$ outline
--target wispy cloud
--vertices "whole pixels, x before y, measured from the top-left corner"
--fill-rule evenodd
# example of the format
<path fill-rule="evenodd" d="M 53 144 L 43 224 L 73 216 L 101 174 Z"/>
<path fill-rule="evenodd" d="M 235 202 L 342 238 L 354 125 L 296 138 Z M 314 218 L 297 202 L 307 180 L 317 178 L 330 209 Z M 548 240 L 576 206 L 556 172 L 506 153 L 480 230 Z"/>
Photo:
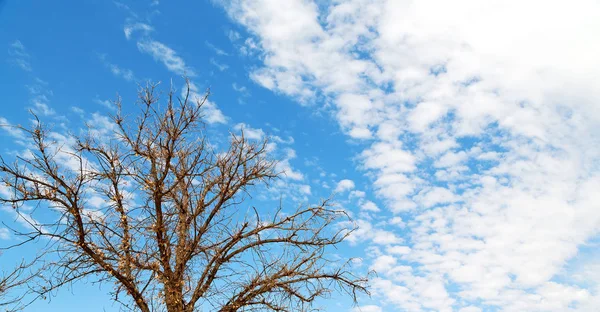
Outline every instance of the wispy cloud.
<path fill-rule="evenodd" d="M 146 39 L 137 42 L 137 46 L 140 51 L 146 53 L 150 54 L 155 60 L 161 62 L 166 66 L 168 70 L 173 72 L 181 76 L 186 75 L 189 77 L 194 77 L 196 74 L 191 68 L 187 66 L 185 62 L 174 50 L 162 43 L 151 39 Z"/>
<path fill-rule="evenodd" d="M 117 1 L 113 1 L 116 7 L 127 12 L 128 14 L 136 19 L 138 19 L 138 17 L 137 13 L 132 10 L 127 4 Z"/>
<path fill-rule="evenodd" d="M 232 83 L 232 89 L 238 93 L 239 93 L 238 102 L 240 104 L 245 104 L 246 102 L 246 98 L 250 97 L 250 92 L 247 87 L 239 85 L 236 83 Z"/>
<path fill-rule="evenodd" d="M 98 54 L 98 56 L 101 61 L 104 65 L 106 67 L 116 76 L 124 79 L 128 81 L 132 81 L 136 80 L 135 74 L 134 73 L 131 69 L 123 68 L 117 65 L 110 62 L 107 57 L 106 54 Z"/>
<path fill-rule="evenodd" d="M 8 52 L 10 57 L 9 62 L 19 67 L 25 71 L 33 71 L 29 61 L 30 60 L 30 56 L 22 42 L 20 40 L 16 40 L 9 45 L 9 50 Z"/>
<path fill-rule="evenodd" d="M 223 64 L 218 62 L 213 58 L 211 58 L 210 61 L 210 63 L 216 67 L 220 71 L 224 71 L 228 69 L 230 67 L 226 64 Z"/>
<path fill-rule="evenodd" d="M 6 118 L 2 117 L 0 117 L 0 129 L 4 130 L 6 133 L 12 137 L 20 142 L 22 142 L 25 138 L 26 140 L 26 133 L 13 124 L 10 123 Z"/>
<path fill-rule="evenodd" d="M 151 26 L 147 24 L 139 22 L 134 22 L 136 23 L 129 23 L 125 25 L 123 30 L 125 35 L 126 39 L 129 40 L 135 32 L 140 32 L 144 35 L 147 35 L 155 29 Z"/>
<path fill-rule="evenodd" d="M 209 100 L 206 100 L 203 105 L 204 112 L 204 116 L 205 120 L 209 123 L 218 124 L 222 124 L 227 123 L 228 119 L 217 106 L 215 103 Z M 190 97 L 191 101 L 197 102 L 201 102 L 204 97 L 197 85 L 191 81 L 190 87 L 191 91 Z M 186 90 L 182 89 L 182 93 Z"/>
<path fill-rule="evenodd" d="M 249 95 L 249 93 L 248 89 L 244 86 L 238 85 L 237 83 L 233 83 L 232 86 L 233 89 L 237 92 L 242 94 L 243 95 Z"/>
<path fill-rule="evenodd" d="M 56 112 L 47 104 L 46 104 L 44 100 L 48 100 L 44 97 L 39 97 L 33 100 L 33 105 L 30 109 L 35 113 L 39 115 L 46 116 L 51 116 L 55 114 Z"/>
<path fill-rule="evenodd" d="M 31 97 L 30 101 L 32 106 L 28 108 L 34 113 L 41 116 L 55 116 L 56 114 L 55 110 L 49 105 L 50 101 L 49 99 L 53 94 L 52 90 L 48 89 L 48 83 L 36 77 L 32 85 L 26 85 Z"/>
<path fill-rule="evenodd" d="M 217 47 L 211 43 L 207 41 L 205 41 L 205 45 L 215 52 L 217 55 L 224 56 L 228 56 L 229 54 L 223 50 Z"/>
<path fill-rule="evenodd" d="M 196 76 L 196 74 L 192 67 L 188 66 L 182 57 L 179 56 L 176 51 L 164 44 L 149 37 L 145 37 L 137 41 L 137 46 L 140 51 L 151 55 L 155 61 L 162 63 L 169 71 L 178 75 L 192 78 Z M 214 102 L 208 100 L 204 102 L 205 120 L 209 123 L 227 123 L 228 119 L 217 106 Z M 191 101 L 201 101 L 204 97 L 200 92 L 199 88 L 195 82 L 190 81 L 191 97 Z"/>
<path fill-rule="evenodd" d="M 240 39 L 241 37 L 241 36 L 238 32 L 233 30 L 228 30 L 226 34 L 230 41 L 234 42 Z"/>
<path fill-rule="evenodd" d="M 93 102 L 106 108 L 112 110 L 116 110 L 117 108 L 115 104 L 108 100 L 102 100 L 98 98 L 94 98 Z"/>

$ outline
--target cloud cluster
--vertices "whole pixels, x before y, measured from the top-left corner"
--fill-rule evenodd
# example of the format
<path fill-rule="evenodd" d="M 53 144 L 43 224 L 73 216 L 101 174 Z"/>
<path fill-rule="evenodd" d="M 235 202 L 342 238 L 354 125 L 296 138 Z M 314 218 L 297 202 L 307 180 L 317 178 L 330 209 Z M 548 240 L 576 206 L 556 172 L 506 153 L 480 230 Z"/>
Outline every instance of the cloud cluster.
<path fill-rule="evenodd" d="M 356 0 L 328 3 L 304 0 L 286 1 L 231 1 L 224 5 L 229 15 L 252 34 L 250 49 L 261 51 L 262 66 L 250 72 L 250 77 L 265 88 L 287 95 L 301 102 L 332 103 L 335 118 L 348 136 L 363 143 L 364 149 L 357 157 L 363 170 L 371 177 L 376 194 L 385 202 L 388 213 L 403 216 L 410 253 L 385 248 L 371 253 L 372 266 L 381 273 L 373 285 L 385 303 L 400 310 L 475 311 L 498 309 L 505 311 L 552 311 L 585 310 L 598 300 L 597 288 L 583 286 L 570 277 L 557 278 L 566 264 L 577 256 L 579 247 L 597 234 L 600 223 L 598 190 L 600 186 L 599 90 L 596 86 L 600 73 L 600 43 L 597 39 L 600 22 L 593 14 L 600 9 L 594 0 L 571 3 L 559 1 L 489 1 L 434 1 Z M 365 239 L 373 240 L 372 231 L 361 231 Z M 362 219 L 362 228 L 371 229 L 372 224 Z M 591 279 L 587 284 L 597 285 L 600 281 Z"/>

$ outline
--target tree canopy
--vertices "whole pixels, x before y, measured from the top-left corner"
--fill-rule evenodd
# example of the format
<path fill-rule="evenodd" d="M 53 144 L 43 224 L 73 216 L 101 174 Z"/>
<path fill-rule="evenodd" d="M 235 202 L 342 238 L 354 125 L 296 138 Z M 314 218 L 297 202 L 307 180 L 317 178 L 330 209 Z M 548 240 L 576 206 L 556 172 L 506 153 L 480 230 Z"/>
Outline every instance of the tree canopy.
<path fill-rule="evenodd" d="M 343 241 L 354 229 L 347 227 L 349 217 L 326 199 L 314 205 L 300 203 L 291 210 L 280 205 L 273 209 L 243 206 L 258 186 L 266 185 L 281 175 L 267 151 L 267 140 L 256 142 L 248 140 L 241 134 L 230 133 L 228 147 L 221 150 L 210 143 L 201 113 L 209 94 L 200 99 L 191 97 L 189 84 L 180 97 L 171 89 L 164 101 L 157 96 L 156 85 L 149 84 L 139 90 L 139 112 L 134 118 L 123 113 L 121 100 L 114 102 L 119 109 L 112 117 L 114 131 L 106 136 L 93 131 L 70 135 L 66 144 L 58 144 L 47 126 L 36 118 L 32 128 L 18 127 L 28 136 L 30 153 L 18 156 L 12 161 L 0 157 L 1 181 L 9 192 L 0 193 L 0 203 L 12 207 L 27 226 L 27 230 L 12 229 L 22 240 L 15 248 L 21 248 L 29 242 L 47 240 L 47 245 L 37 256 L 36 267 L 44 273 L 24 276 L 28 287 L 21 287 L 29 299 L 42 297 L 74 281 L 83 280 L 115 285 L 111 296 L 126 308 L 138 311 L 303 311 L 311 309 L 315 300 L 337 290 L 348 293 L 355 301 L 359 293 L 367 293 L 367 278 L 348 271 L 349 259 L 335 259 L 328 251 Z M 53 218 L 40 221 L 35 218 L 40 211 L 52 212 Z M 38 207 L 24 210 L 24 205 Z"/>

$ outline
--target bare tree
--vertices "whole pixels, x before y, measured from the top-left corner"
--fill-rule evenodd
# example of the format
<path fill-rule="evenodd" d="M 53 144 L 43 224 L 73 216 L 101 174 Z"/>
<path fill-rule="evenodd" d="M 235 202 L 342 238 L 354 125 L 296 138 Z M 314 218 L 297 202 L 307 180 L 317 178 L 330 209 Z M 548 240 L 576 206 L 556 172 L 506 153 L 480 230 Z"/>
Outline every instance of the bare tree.
<path fill-rule="evenodd" d="M 4 309 L 6 311 L 17 311 L 24 307 L 23 301 L 28 291 L 14 291 L 26 287 L 27 283 L 34 279 L 37 275 L 37 271 L 33 270 L 35 262 L 40 259 L 35 259 L 34 261 L 30 262 L 21 261 L 16 267 L 9 271 L 4 271 L 5 268 L 1 268 L 3 271 L 0 271 L 0 309 Z M 36 266 L 38 269 L 40 266 Z"/>
<path fill-rule="evenodd" d="M 276 209 L 244 208 L 242 204 L 259 185 L 265 185 L 280 175 L 266 153 L 267 142 L 253 143 L 241 135 L 230 134 L 229 147 L 219 150 L 207 141 L 202 114 L 208 95 L 200 99 L 191 97 L 189 83 L 180 98 L 171 90 L 162 107 L 155 91 L 156 85 L 148 85 L 139 91 L 139 115 L 133 120 L 122 113 L 120 99 L 116 103 L 119 111 L 112 117 L 115 131 L 109 136 L 101 137 L 93 131 L 70 138 L 72 145 L 55 143 L 51 131 L 37 120 L 32 128 L 19 127 L 31 137 L 31 154 L 18 157 L 13 163 L 0 158 L 1 179 L 12 195 L 0 198 L 1 203 L 12 206 L 27 224 L 29 230 L 17 233 L 25 242 L 48 238 L 46 247 L 38 256 L 46 261 L 44 275 L 38 276 L 36 286 L 29 286 L 35 297 L 43 296 L 56 289 L 77 280 L 114 284 L 113 298 L 129 309 L 143 311 L 304 311 L 313 309 L 315 299 L 328 296 L 331 291 L 342 291 L 355 300 L 360 293 L 367 293 L 367 277 L 354 275 L 348 268 L 349 260 L 337 260 L 328 252 L 346 238 L 352 230 L 339 226 L 349 218 L 343 211 L 335 209 L 328 200 L 287 210 L 280 205 Z M 44 218 L 35 219 L 35 211 L 45 210 Z M 54 218 L 46 216 L 52 211 Z"/>

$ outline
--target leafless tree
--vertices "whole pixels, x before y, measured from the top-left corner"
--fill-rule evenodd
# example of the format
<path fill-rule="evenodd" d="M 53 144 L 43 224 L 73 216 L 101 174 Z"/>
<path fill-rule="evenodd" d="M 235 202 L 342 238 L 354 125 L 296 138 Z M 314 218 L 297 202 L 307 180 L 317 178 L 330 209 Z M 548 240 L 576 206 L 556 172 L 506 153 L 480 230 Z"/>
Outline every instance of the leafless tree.
<path fill-rule="evenodd" d="M 14 291 L 27 286 L 25 285 L 37 276 L 37 271 L 35 271 L 33 266 L 37 259 L 31 262 L 30 262 L 21 261 L 16 267 L 11 270 L 6 271 L 6 266 L 0 268 L 0 309 L 8 311 L 16 311 L 24 307 L 23 301 L 28 291 Z"/>
<path fill-rule="evenodd" d="M 37 120 L 31 128 L 19 127 L 31 140 L 30 153 L 16 157 L 15 162 L 0 158 L 1 180 L 11 195 L 1 195 L 0 202 L 11 207 L 27 224 L 28 230 L 16 233 L 22 240 L 21 245 L 29 241 L 47 241 L 46 246 L 37 257 L 46 260 L 44 274 L 36 277 L 36 283 L 29 281 L 28 286 L 34 297 L 44 296 L 56 289 L 78 280 L 114 284 L 113 299 L 130 310 L 179 312 L 188 311 L 305 311 L 315 309 L 314 301 L 338 290 L 355 300 L 360 293 L 367 293 L 367 277 L 354 275 L 349 269 L 350 260 L 337 260 L 330 251 L 354 230 L 339 226 L 349 217 L 326 200 L 314 205 L 302 204 L 290 210 L 278 205 L 273 209 L 242 206 L 256 188 L 278 178 L 275 162 L 267 156 L 267 140 L 257 143 L 232 133 L 226 148 L 220 149 L 208 142 L 202 114 L 209 93 L 201 99 L 192 97 L 189 84 L 180 97 L 171 90 L 162 105 L 157 95 L 156 85 L 149 84 L 139 90 L 139 114 L 134 120 L 122 112 L 120 100 L 115 101 L 119 111 L 112 117 L 114 131 L 108 136 L 92 131 L 69 137 L 65 143 L 56 142 L 51 130 Z"/>

